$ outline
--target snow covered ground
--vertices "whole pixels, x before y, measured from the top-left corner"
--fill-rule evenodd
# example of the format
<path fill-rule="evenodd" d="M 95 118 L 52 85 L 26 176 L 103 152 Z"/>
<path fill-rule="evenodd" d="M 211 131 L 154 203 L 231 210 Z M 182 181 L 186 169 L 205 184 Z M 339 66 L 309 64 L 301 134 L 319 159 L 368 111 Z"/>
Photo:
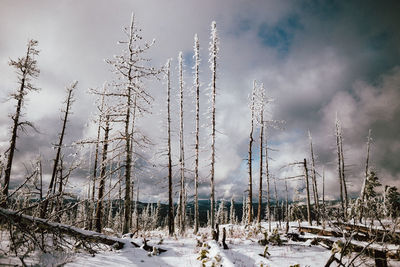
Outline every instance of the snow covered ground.
<path fill-rule="evenodd" d="M 202 259 L 205 266 L 222 266 L 226 267 L 237 266 L 279 267 L 283 266 L 288 267 L 298 264 L 302 267 L 309 266 L 324 266 L 332 252 L 322 245 L 312 245 L 311 240 L 315 235 L 307 233 L 301 237 L 308 239 L 302 243 L 284 239 L 284 223 L 279 231 L 281 238 L 285 240 L 284 244 L 278 245 L 268 244 L 268 258 L 262 257 L 265 247 L 257 242 L 265 237 L 262 233 L 268 230 L 268 223 L 261 223 L 261 233 L 258 226 L 245 227 L 238 225 L 224 225 L 219 228 L 225 227 L 227 236 L 226 241 L 229 249 L 224 250 L 222 246 L 216 242 L 211 240 L 209 228 L 201 228 L 198 235 L 193 235 L 192 230 L 188 230 L 185 237 L 169 237 L 166 231 L 152 231 L 141 233 L 142 237 L 125 238 L 126 244 L 122 250 L 113 250 L 108 246 L 102 245 L 96 248 L 97 252 L 94 256 L 87 253 L 61 253 L 57 255 L 43 254 L 35 256 L 41 260 L 39 266 L 56 266 L 67 262 L 66 266 L 72 267 L 91 266 L 104 266 L 108 267 L 117 266 L 171 266 L 175 267 L 184 266 L 202 266 Z M 146 237 L 148 245 L 168 250 L 161 254 L 155 255 L 132 245 L 130 240 L 139 245 L 143 244 L 143 237 Z M 356 266 L 374 266 L 373 259 L 364 257 Z M 0 264 L 20 264 L 16 258 L 10 261 L 0 257 Z M 296 232 L 298 222 L 291 222 L 290 232 Z M 389 266 L 400 266 L 400 261 L 389 260 Z M 4 247 L 7 243 L 3 239 L 0 243 Z M 278 228 L 276 223 L 273 223 L 271 229 Z M 325 237 L 337 241 L 338 237 Z M 27 263 L 36 263 L 31 258 Z M 301 226 L 309 226 L 306 222 Z M 331 267 L 338 266 L 334 262 Z M 354 252 L 349 259 L 355 256 Z M 201 260 L 200 254 L 204 256 Z M 350 260 L 344 258 L 345 262 Z M 398 245 L 395 249 L 400 249 Z M 6 236 L 1 235 L 2 239 Z"/>
<path fill-rule="evenodd" d="M 213 262 L 217 266 L 288 266 L 298 264 L 301 266 L 323 266 L 331 255 L 330 251 L 321 246 L 311 246 L 308 241 L 303 243 L 290 241 L 286 244 L 281 246 L 269 245 L 267 251 L 271 254 L 267 259 L 259 255 L 264 253 L 264 246 L 260 245 L 257 241 L 263 238 L 263 234 L 254 234 L 254 229 L 245 229 L 241 226 L 231 226 L 227 225 L 227 242 L 229 249 L 225 250 L 214 241 L 209 241 L 209 236 L 205 241 L 209 246 L 207 255 L 208 259 L 204 265 L 211 266 Z M 198 247 L 196 239 L 201 239 L 201 235 L 206 235 L 208 230 L 201 229 L 200 235 L 196 236 L 189 234 L 184 238 L 170 238 L 164 232 L 156 231 L 146 233 L 146 237 L 149 241 L 148 244 L 168 250 L 166 252 L 156 256 L 149 256 L 149 253 L 141 249 L 128 246 L 119 251 L 112 251 L 100 252 L 93 257 L 83 254 L 79 255 L 70 263 L 66 265 L 70 267 L 87 266 L 175 266 L 201 266 L 201 261 L 197 259 L 202 248 Z M 132 239 L 137 243 L 142 244 L 142 239 Z M 163 241 L 161 245 L 156 245 L 162 237 Z M 263 224 L 264 229 L 268 226 Z"/>

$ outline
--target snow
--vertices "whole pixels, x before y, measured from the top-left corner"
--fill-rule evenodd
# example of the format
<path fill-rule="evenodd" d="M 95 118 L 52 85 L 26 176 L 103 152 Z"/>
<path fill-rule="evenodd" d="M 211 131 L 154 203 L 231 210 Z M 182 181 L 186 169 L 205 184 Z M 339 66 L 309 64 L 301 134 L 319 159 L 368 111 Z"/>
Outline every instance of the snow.
<path fill-rule="evenodd" d="M 263 254 L 265 248 L 256 242 L 263 237 L 260 233 L 253 235 L 252 231 L 255 227 L 246 229 L 242 226 L 238 226 L 226 225 L 227 233 L 227 244 L 229 249 L 225 250 L 216 241 L 211 241 L 206 237 L 204 242 L 208 245 L 207 261 L 205 262 L 205 266 L 209 266 L 213 263 L 217 266 L 231 267 L 236 266 L 267 266 L 271 267 L 284 266 L 288 266 L 296 264 L 303 266 L 323 266 L 331 255 L 331 252 L 322 246 L 312 246 L 308 243 L 294 242 L 290 241 L 286 244 L 281 246 L 268 245 L 269 258 L 265 258 L 258 254 Z M 197 259 L 201 248 L 197 247 L 197 243 L 196 239 L 201 240 L 201 236 L 207 236 L 208 229 L 201 228 L 198 236 L 190 234 L 183 238 L 168 237 L 163 231 L 158 231 L 146 232 L 145 235 L 148 240 L 148 244 L 168 250 L 166 252 L 156 256 L 149 256 L 148 252 L 132 246 L 128 244 L 122 250 L 116 251 L 105 251 L 97 254 L 93 257 L 85 254 L 79 254 L 74 261 L 65 265 L 70 267 L 77 266 L 147 266 L 201 266 L 201 262 Z M 132 241 L 142 245 L 142 238 L 133 238 Z M 163 241 L 161 245 L 157 245 L 162 237 Z M 261 226 L 267 230 L 267 224 Z"/>
<path fill-rule="evenodd" d="M 241 267 L 262 266 L 276 267 L 300 264 L 300 266 L 324 266 L 331 255 L 331 251 L 322 245 L 312 245 L 310 240 L 318 235 L 306 233 L 301 237 L 309 239 L 303 243 L 285 239 L 284 234 L 285 222 L 280 229 L 280 238 L 286 242 L 282 246 L 267 244 L 269 256 L 263 257 L 265 247 L 257 242 L 264 238 L 263 232 L 268 230 L 268 222 L 260 225 L 244 226 L 230 224 L 221 226 L 225 227 L 227 236 L 226 242 L 229 249 L 225 250 L 220 244 L 210 239 L 210 228 L 199 228 L 199 235 L 192 234 L 190 229 L 184 237 L 169 237 L 167 231 L 159 230 L 142 232 L 140 237 L 130 238 L 130 235 L 125 235 L 121 238 L 114 237 L 113 240 L 125 243 L 122 250 L 116 250 L 106 245 L 96 247 L 97 253 L 93 255 L 85 253 L 61 253 L 57 255 L 42 253 L 36 255 L 44 265 L 54 265 L 67 262 L 65 266 L 97 266 L 105 266 L 109 267 L 116 266 L 171 266 L 175 267 L 184 266 L 201 266 L 200 251 L 206 250 L 206 255 L 203 259 L 204 266 L 222 266 L 226 267 L 237 266 Z M 131 241 L 141 245 L 145 236 L 148 245 L 167 250 L 166 252 L 157 255 L 132 245 Z M 4 234 L 0 233 L 0 249 L 4 249 L 8 244 Z M 385 244 L 385 248 L 391 250 L 400 250 L 400 245 Z M 297 232 L 298 222 L 290 222 L 290 232 Z M 400 261 L 389 260 L 390 266 L 400 266 Z M 333 241 L 339 240 L 343 238 L 329 236 L 325 237 L 318 236 Z M 0 255 L 0 263 L 19 264 L 14 260 L 5 262 Z M 367 242 L 353 240 L 352 243 L 366 246 Z M 95 235 L 93 232 L 72 228 L 86 234 Z M 278 228 L 278 223 L 272 223 L 272 229 Z M 370 246 L 379 248 L 379 244 L 375 243 Z M 368 262 L 373 265 L 373 259 L 367 258 Z M 61 224 L 51 223 L 60 227 L 67 227 Z M 305 226 L 309 224 L 304 222 L 300 224 Z M 36 262 L 31 259 L 30 263 Z M 337 266 L 332 263 L 332 267 Z M 352 257 L 356 256 L 353 252 Z"/>

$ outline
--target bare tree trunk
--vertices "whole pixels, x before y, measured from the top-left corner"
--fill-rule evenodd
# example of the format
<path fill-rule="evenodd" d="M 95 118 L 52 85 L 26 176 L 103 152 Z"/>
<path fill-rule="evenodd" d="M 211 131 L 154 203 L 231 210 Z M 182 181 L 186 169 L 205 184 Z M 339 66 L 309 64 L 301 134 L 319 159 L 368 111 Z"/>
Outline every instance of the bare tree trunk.
<path fill-rule="evenodd" d="M 97 135 L 95 147 L 94 165 L 93 167 L 92 188 L 92 192 L 91 199 L 92 203 L 91 205 L 94 209 L 95 197 L 96 186 L 97 174 L 98 163 L 99 147 L 100 138 L 101 130 L 101 126 L 103 118 L 104 107 L 106 90 L 106 86 L 104 83 L 103 88 L 103 92 L 101 96 L 101 101 L 99 109 L 98 124 L 97 131 Z M 92 218 L 89 221 L 89 225 L 88 226 L 89 230 L 93 230 L 93 222 Z M 93 217 L 94 213 L 94 210 L 89 212 L 91 212 L 90 218 L 91 217 Z"/>
<path fill-rule="evenodd" d="M 183 63 L 182 52 L 180 52 L 178 57 L 179 67 L 179 79 L 180 101 L 180 135 L 179 133 L 180 141 L 180 156 L 179 160 L 180 164 L 180 187 L 179 208 L 180 206 L 179 215 L 179 230 L 182 235 L 185 231 L 185 206 L 184 202 L 185 192 L 185 169 L 184 146 L 184 134 L 183 111 L 183 103 L 184 99 L 183 90 Z"/>
<path fill-rule="evenodd" d="M 67 90 L 66 108 L 64 114 L 63 123 L 61 132 L 57 146 L 57 150 L 56 155 L 53 166 L 52 174 L 47 194 L 49 196 L 52 191 L 54 191 L 54 188 L 57 172 L 59 165 L 59 161 L 60 159 L 64 136 L 65 134 L 66 126 L 70 112 L 71 106 L 73 102 L 73 91 L 77 85 L 77 81 L 76 81 L 71 84 L 71 85 Z M 48 200 L 43 201 L 43 207 L 41 213 L 41 218 L 44 218 L 46 216 L 48 204 Z"/>
<path fill-rule="evenodd" d="M 262 185 L 263 165 L 263 139 L 264 131 L 263 114 L 263 110 L 261 113 L 261 121 L 260 140 L 260 150 L 259 177 L 259 183 L 258 202 L 258 207 L 257 222 L 260 223 L 261 221 L 261 217 L 262 197 Z"/>
<path fill-rule="evenodd" d="M 166 65 L 167 69 L 167 123 L 167 127 L 168 149 L 168 202 L 168 225 L 169 235 L 172 236 L 174 232 L 174 211 L 172 193 L 172 167 L 171 144 L 171 125 L 170 102 L 170 93 L 171 89 L 170 84 L 170 60 L 168 60 Z"/>
<path fill-rule="evenodd" d="M 252 146 L 254 139 L 253 140 L 254 120 L 254 105 L 256 85 L 255 81 L 253 81 L 253 88 L 251 102 L 250 107 L 251 105 L 251 122 L 249 139 L 248 160 L 248 173 L 249 177 L 248 194 L 248 206 L 249 204 L 248 213 L 248 223 L 252 223 L 253 219 L 253 215 L 252 212 L 253 208 L 252 197 Z"/>
<path fill-rule="evenodd" d="M 287 179 L 285 179 L 285 183 L 286 197 L 286 233 L 288 233 L 289 229 L 289 211 L 288 196 L 288 192 Z"/>
<path fill-rule="evenodd" d="M 316 219 L 318 225 L 319 223 L 319 217 L 320 213 L 319 202 L 318 190 L 316 178 L 315 161 L 313 148 L 312 137 L 310 131 L 308 131 L 310 143 L 311 162 L 312 172 L 312 186 L 313 190 L 314 202 L 316 214 Z"/>
<path fill-rule="evenodd" d="M 36 60 L 33 58 L 38 55 L 39 51 L 35 49 L 38 43 L 38 42 L 34 40 L 29 40 L 25 57 L 21 58 L 16 61 L 10 59 L 9 65 L 14 67 L 17 69 L 19 88 L 17 93 L 13 95 L 13 98 L 17 100 L 16 111 L 12 117 L 13 123 L 12 132 L 10 142 L 10 146 L 8 150 L 7 161 L 4 174 L 4 183 L 2 193 L 7 199 L 8 195 L 11 173 L 13 159 L 16 147 L 16 142 L 18 135 L 18 127 L 29 126 L 33 127 L 32 123 L 25 121 L 21 122 L 20 117 L 22 116 L 21 112 L 24 102 L 24 97 L 27 93 L 27 91 L 37 91 L 38 89 L 33 86 L 30 82 L 31 78 L 36 78 L 39 74 L 39 70 L 37 67 Z M 0 206 L 7 207 L 7 202 L 3 202 Z"/>
<path fill-rule="evenodd" d="M 59 184 L 57 202 L 56 209 L 56 213 L 61 210 L 62 210 L 63 202 L 63 168 L 64 170 L 63 163 L 63 157 L 60 158 L 59 175 Z M 56 222 L 60 222 L 62 214 L 58 214 L 55 220 Z"/>
<path fill-rule="evenodd" d="M 310 197 L 309 184 L 308 173 L 307 162 L 305 158 L 304 160 L 304 175 L 306 184 L 306 188 L 307 206 L 307 219 L 309 224 L 312 225 L 311 212 Z"/>
<path fill-rule="evenodd" d="M 369 133 L 367 139 L 367 147 L 365 171 L 365 176 L 362 187 L 361 194 L 361 198 L 363 204 L 365 200 L 365 189 L 368 176 L 369 168 L 369 159 L 371 139 L 371 129 L 369 129 Z M 361 205 L 360 216 L 360 223 L 362 220 L 363 214 L 364 212 L 363 205 Z"/>
<path fill-rule="evenodd" d="M 216 74 L 217 62 L 217 56 L 219 48 L 218 47 L 218 39 L 216 26 L 216 22 L 213 20 L 211 27 L 211 37 L 212 39 L 210 49 L 210 57 L 212 76 L 211 84 L 212 92 L 212 105 L 211 109 L 212 115 L 212 130 L 211 134 L 212 138 L 211 149 L 211 208 L 210 206 L 211 211 L 210 214 L 211 228 L 214 228 L 215 224 L 215 187 L 214 183 L 215 169 L 215 152 L 216 116 L 216 80 L 217 78 Z"/>
<path fill-rule="evenodd" d="M 325 170 L 323 169 L 322 180 L 323 180 L 322 193 L 322 197 L 323 211 L 322 213 L 323 219 L 325 222 L 326 213 L 325 215 L 326 210 L 325 203 Z"/>
<path fill-rule="evenodd" d="M 199 214 L 198 195 L 199 173 L 199 131 L 200 125 L 199 121 L 200 113 L 200 108 L 199 104 L 200 94 L 199 70 L 199 65 L 200 61 L 199 54 L 199 41 L 196 33 L 194 38 L 195 40 L 194 48 L 195 58 L 195 76 L 196 98 L 196 119 L 195 148 L 195 155 L 196 153 L 195 162 L 195 187 L 194 220 L 194 234 L 198 234 L 199 224 Z"/>
<path fill-rule="evenodd" d="M 105 130 L 103 146 L 102 157 L 101 169 L 99 185 L 98 196 L 97 206 L 96 210 L 95 223 L 96 231 L 100 233 L 102 229 L 102 225 L 101 221 L 103 216 L 103 202 L 105 185 L 107 161 L 108 140 L 110 127 L 109 129 L 109 114 L 108 116 L 107 114 L 105 124 L 106 122 Z"/>
<path fill-rule="evenodd" d="M 135 204 L 136 216 L 136 231 L 139 231 L 140 227 L 139 226 L 139 213 L 138 209 L 139 195 L 140 190 L 139 189 L 139 178 L 137 175 L 137 191 Z"/>
<path fill-rule="evenodd" d="M 343 218 L 345 217 L 344 208 L 343 191 L 342 169 L 341 171 L 342 166 L 341 162 L 342 160 L 340 150 L 340 127 L 338 118 L 336 118 L 336 142 L 337 148 L 338 166 L 338 176 L 340 184 L 340 199 L 341 203 L 342 213 Z"/>
<path fill-rule="evenodd" d="M 266 172 L 267 188 L 267 212 L 268 220 L 269 224 L 268 225 L 270 233 L 272 231 L 271 220 L 271 206 L 270 187 L 270 174 L 269 170 L 268 153 L 268 136 L 266 132 L 265 137 L 265 161 L 266 169 L 265 167 Z M 276 183 L 275 185 L 275 195 L 276 193 Z"/>
<path fill-rule="evenodd" d="M 348 199 L 347 188 L 345 177 L 345 169 L 344 160 L 343 145 L 343 141 L 342 130 L 340 126 L 340 146 L 341 164 L 341 169 L 342 173 L 341 178 L 342 176 L 342 182 L 344 193 L 345 208 L 344 213 L 345 218 L 347 221 L 347 211 L 349 207 Z"/>
<path fill-rule="evenodd" d="M 281 228 L 281 224 L 280 220 L 281 219 L 276 217 L 279 217 L 278 210 L 279 212 L 279 202 L 277 192 L 276 182 L 276 178 L 274 176 L 274 190 L 275 204 L 275 208 L 274 212 L 275 222 L 278 219 L 279 221 L 279 225 Z M 271 231 L 271 229 L 268 230 Z"/>

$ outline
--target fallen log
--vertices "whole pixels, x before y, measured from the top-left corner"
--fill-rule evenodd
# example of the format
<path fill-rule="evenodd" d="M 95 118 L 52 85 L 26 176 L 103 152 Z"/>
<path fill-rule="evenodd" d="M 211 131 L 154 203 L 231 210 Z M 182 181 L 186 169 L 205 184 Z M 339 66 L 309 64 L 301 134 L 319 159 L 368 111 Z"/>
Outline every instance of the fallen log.
<path fill-rule="evenodd" d="M 343 237 L 344 234 L 348 238 L 350 235 L 350 233 L 342 233 L 337 231 L 324 229 L 317 228 L 304 226 L 300 226 L 302 227 L 298 228 L 301 233 L 301 231 L 318 235 L 323 236 Z M 354 240 L 361 241 L 369 241 L 373 239 L 370 236 L 363 233 L 353 233 L 352 237 Z"/>
<path fill-rule="evenodd" d="M 364 249 L 365 245 L 356 243 L 351 241 L 350 245 L 352 252 L 359 252 L 364 251 L 362 252 L 372 258 L 376 258 L 375 254 L 376 255 L 386 255 L 386 257 L 391 259 L 400 260 L 400 254 L 398 249 L 386 249 L 384 248 L 380 249 L 373 246 L 368 247 Z M 312 240 L 316 242 L 325 244 L 328 249 L 331 249 L 333 245 L 337 238 L 335 238 L 338 233 L 334 231 L 328 230 L 322 230 L 317 228 L 307 227 L 301 227 L 301 231 L 302 231 L 318 235 L 320 236 L 315 237 L 301 237 L 304 239 L 308 240 L 308 239 Z M 338 237 L 343 238 L 343 235 Z M 325 235 L 321 234 L 324 233 Z"/>
<path fill-rule="evenodd" d="M 384 242 L 393 244 L 400 245 L 400 233 L 397 231 L 386 230 L 377 228 L 372 228 L 357 224 L 342 223 L 336 222 L 333 224 L 335 225 L 349 231 L 355 231 L 364 235 L 368 238 L 377 238 L 377 240 Z"/>
<path fill-rule="evenodd" d="M 38 232 L 42 232 L 46 231 L 50 233 L 60 234 L 64 234 L 86 242 L 99 243 L 111 246 L 118 250 L 123 248 L 125 244 L 130 242 L 123 239 L 112 237 L 107 236 L 103 234 L 91 231 L 85 230 L 75 227 L 59 223 L 51 222 L 47 221 L 46 219 L 38 218 L 18 213 L 19 212 L 6 209 L 0 208 L 0 217 L 23 229 L 29 229 L 34 230 Z M 136 247 L 141 247 L 133 242 L 130 243 Z"/>

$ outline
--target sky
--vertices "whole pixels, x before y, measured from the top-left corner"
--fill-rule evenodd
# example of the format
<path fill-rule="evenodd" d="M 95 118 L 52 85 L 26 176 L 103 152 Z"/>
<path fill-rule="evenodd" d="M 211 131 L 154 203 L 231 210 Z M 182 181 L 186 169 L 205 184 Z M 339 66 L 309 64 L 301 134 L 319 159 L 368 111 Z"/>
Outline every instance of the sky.
<path fill-rule="evenodd" d="M 103 84 L 117 79 L 105 60 L 121 53 L 123 47 L 117 42 L 124 39 L 123 28 L 129 25 L 132 12 L 144 38 L 147 42 L 155 39 L 155 43 L 146 56 L 151 59 L 150 66 L 162 67 L 168 58 L 172 58 L 173 122 L 173 160 L 176 165 L 179 157 L 178 88 L 177 58 L 179 51 L 183 51 L 185 68 L 185 148 L 189 199 L 193 193 L 194 96 L 193 91 L 193 37 L 198 34 L 200 42 L 201 119 L 200 198 L 209 199 L 209 164 L 210 145 L 208 108 L 210 104 L 207 89 L 211 79 L 208 58 L 211 22 L 216 21 L 220 43 L 217 76 L 217 132 L 216 193 L 218 199 L 242 198 L 247 189 L 248 177 L 246 164 L 250 127 L 249 95 L 252 89 L 253 80 L 264 84 L 268 96 L 275 100 L 268 106 L 268 119 L 283 121 L 278 129 L 268 128 L 269 159 L 271 175 L 278 179 L 278 192 L 283 195 L 282 178 L 303 173 L 302 168 L 282 166 L 310 158 L 308 129 L 313 138 L 317 172 L 325 175 L 327 198 L 337 198 L 339 190 L 336 166 L 335 138 L 334 134 L 336 113 L 342 124 L 343 131 L 346 178 L 350 195 L 356 197 L 360 192 L 365 170 L 367 130 L 372 129 L 371 165 L 384 185 L 400 186 L 400 100 L 400 19 L 397 13 L 400 8 L 399 1 L 227 1 L 142 1 L 66 0 L 54 1 L 2 0 L 0 6 L 0 152 L 4 153 L 9 145 L 11 120 L 9 116 L 15 109 L 15 102 L 8 97 L 17 87 L 17 76 L 7 61 L 23 56 L 28 39 L 38 40 L 40 53 L 37 59 L 41 74 L 33 83 L 42 91 L 29 93 L 24 109 L 25 118 L 33 122 L 39 130 L 19 134 L 11 182 L 14 187 L 24 178 L 39 155 L 44 165 L 44 179 L 48 181 L 55 152 L 52 146 L 57 140 L 61 127 L 60 117 L 65 95 L 65 87 L 77 79 L 78 85 L 66 134 L 66 159 L 81 163 L 71 176 L 69 190 L 84 194 L 92 160 L 90 148 L 73 149 L 68 146 L 75 142 L 95 136 L 93 121 L 96 111 L 96 97 L 88 93 L 89 88 L 101 88 Z M 158 80 L 148 81 L 144 86 L 154 99 L 149 114 L 143 115 L 138 122 L 140 130 L 152 140 L 152 146 L 136 149 L 143 159 L 137 159 L 135 175 L 139 180 L 142 201 L 165 201 L 167 197 L 166 160 L 165 154 L 166 88 L 165 81 L 161 75 Z M 254 177 L 258 180 L 258 127 L 255 132 L 254 157 Z M 290 182 L 289 187 L 304 192 L 304 180 Z M 174 165 L 176 187 L 178 180 L 178 167 Z M 318 175 L 318 186 L 322 191 L 322 178 Z"/>

